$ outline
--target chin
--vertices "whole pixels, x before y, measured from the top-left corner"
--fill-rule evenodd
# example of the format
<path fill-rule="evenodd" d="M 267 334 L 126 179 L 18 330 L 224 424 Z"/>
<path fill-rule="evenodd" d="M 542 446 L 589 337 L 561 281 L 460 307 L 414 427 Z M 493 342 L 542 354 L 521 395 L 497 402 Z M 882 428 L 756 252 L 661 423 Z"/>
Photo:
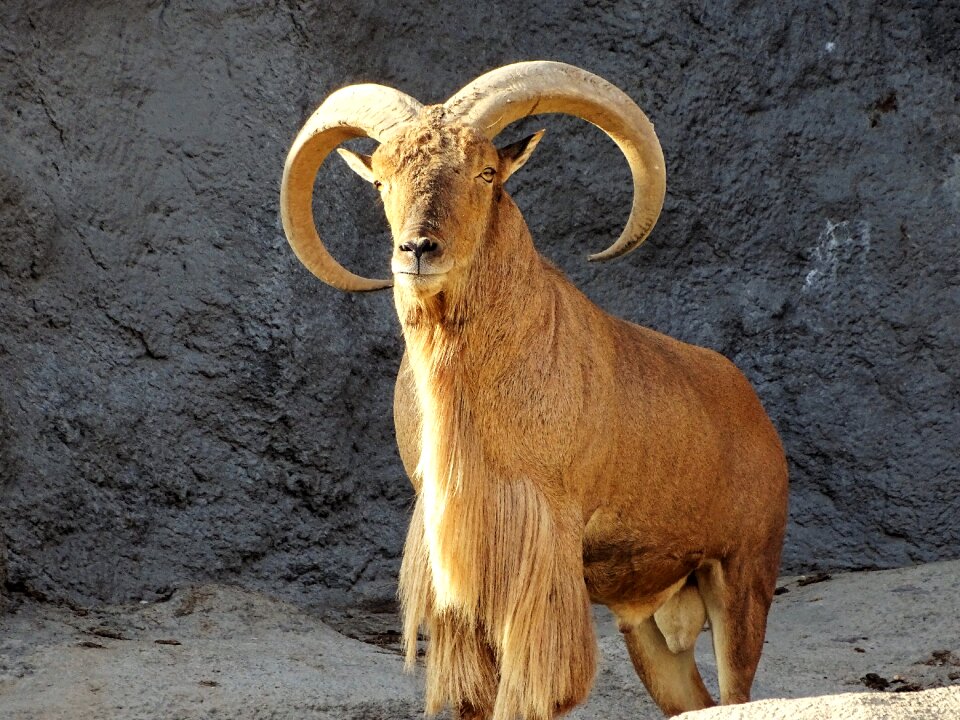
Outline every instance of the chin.
<path fill-rule="evenodd" d="M 411 293 L 421 300 L 429 298 L 441 292 L 444 288 L 446 277 L 446 273 L 433 274 L 425 275 L 421 274 L 401 273 L 394 274 L 394 286 L 407 291 Z"/>

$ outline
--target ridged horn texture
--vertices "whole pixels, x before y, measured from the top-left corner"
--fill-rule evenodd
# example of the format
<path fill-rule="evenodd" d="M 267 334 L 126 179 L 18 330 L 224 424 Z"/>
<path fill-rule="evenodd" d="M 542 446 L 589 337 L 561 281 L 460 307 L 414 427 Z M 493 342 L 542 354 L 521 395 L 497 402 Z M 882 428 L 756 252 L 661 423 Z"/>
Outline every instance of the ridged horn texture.
<path fill-rule="evenodd" d="M 549 113 L 562 113 L 579 117 L 597 126 L 613 139 L 627 158 L 634 184 L 634 196 L 630 215 L 622 235 L 607 250 L 590 256 L 590 260 L 607 260 L 621 256 L 636 248 L 646 239 L 659 217 L 665 193 L 665 164 L 661 148 L 652 124 L 640 108 L 622 91 L 598 76 L 568 64 L 546 61 L 534 61 L 508 65 L 489 72 L 474 80 L 446 102 L 445 107 L 460 120 L 477 128 L 492 140 L 510 123 L 527 116 Z"/>
<path fill-rule="evenodd" d="M 281 217 L 287 239 L 298 258 L 313 274 L 331 286 L 348 291 L 370 291 L 391 287 L 392 279 L 369 279 L 352 273 L 339 264 L 326 249 L 316 229 L 312 209 L 313 186 L 320 166 L 331 151 L 346 140 L 366 136 L 382 142 L 400 125 L 416 117 L 421 107 L 418 101 L 394 89 L 374 84 L 361 84 L 345 87 L 331 94 L 311 116 L 298 134 L 286 159 L 281 187 Z"/>

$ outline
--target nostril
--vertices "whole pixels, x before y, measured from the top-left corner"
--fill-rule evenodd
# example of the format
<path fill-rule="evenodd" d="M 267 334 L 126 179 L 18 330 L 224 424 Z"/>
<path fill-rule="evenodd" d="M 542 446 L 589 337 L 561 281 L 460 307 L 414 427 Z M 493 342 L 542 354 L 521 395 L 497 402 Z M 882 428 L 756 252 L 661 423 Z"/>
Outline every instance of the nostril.
<path fill-rule="evenodd" d="M 423 238 L 416 241 L 407 242 L 398 246 L 398 250 L 405 252 L 413 252 L 418 261 L 423 254 L 435 251 L 438 247 L 437 243 L 427 238 Z"/>

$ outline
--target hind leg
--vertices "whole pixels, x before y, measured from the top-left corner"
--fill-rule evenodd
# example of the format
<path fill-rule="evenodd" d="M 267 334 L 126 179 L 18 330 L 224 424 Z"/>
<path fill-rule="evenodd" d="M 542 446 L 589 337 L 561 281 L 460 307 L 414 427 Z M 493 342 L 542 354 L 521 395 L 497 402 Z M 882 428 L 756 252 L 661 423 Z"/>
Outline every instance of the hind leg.
<path fill-rule="evenodd" d="M 773 596 L 776 579 L 776 567 L 771 574 L 769 568 L 759 567 L 753 563 L 734 559 L 706 566 L 697 572 L 698 582 L 710 622 L 716 658 L 721 699 L 722 704 L 744 703 L 750 701 L 750 691 L 763 647 L 767 615 Z"/>
<path fill-rule="evenodd" d="M 621 624 L 630 657 L 637 672 L 651 696 L 666 715 L 671 716 L 687 711 L 706 708 L 715 704 L 703 683 L 694 660 L 694 652 L 692 647 L 677 653 L 672 652 L 652 616 L 645 620 L 632 624 Z"/>

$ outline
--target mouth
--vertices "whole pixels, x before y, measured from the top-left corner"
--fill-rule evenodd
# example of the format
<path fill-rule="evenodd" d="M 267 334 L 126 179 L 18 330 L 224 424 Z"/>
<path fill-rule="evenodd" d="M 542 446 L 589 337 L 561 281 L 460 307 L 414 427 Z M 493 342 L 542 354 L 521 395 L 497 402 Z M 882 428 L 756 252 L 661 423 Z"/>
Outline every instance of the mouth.
<path fill-rule="evenodd" d="M 417 278 L 432 278 L 445 275 L 447 271 L 440 271 L 424 272 L 401 270 L 394 270 L 393 273 L 396 276 L 409 276 Z"/>
<path fill-rule="evenodd" d="M 420 259 L 396 258 L 391 262 L 391 270 L 397 280 L 412 282 L 427 282 L 438 279 L 447 274 L 452 267 L 452 262 L 435 263 L 425 258 Z"/>

